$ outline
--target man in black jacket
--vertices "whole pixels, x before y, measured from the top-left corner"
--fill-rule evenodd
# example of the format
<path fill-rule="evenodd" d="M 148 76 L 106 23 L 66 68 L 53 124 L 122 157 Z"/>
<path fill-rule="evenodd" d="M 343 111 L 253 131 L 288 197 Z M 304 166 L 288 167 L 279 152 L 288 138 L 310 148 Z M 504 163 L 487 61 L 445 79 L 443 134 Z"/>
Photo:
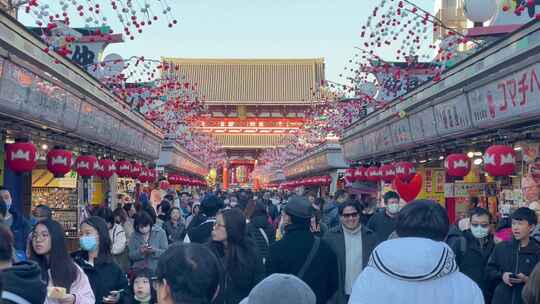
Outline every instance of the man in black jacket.
<path fill-rule="evenodd" d="M 339 210 L 341 225 L 330 230 L 324 237 L 324 241 L 328 243 L 331 248 L 337 256 L 339 275 L 339 288 L 329 303 L 338 304 L 346 304 L 352 291 L 352 286 L 356 278 L 367 264 L 371 253 L 378 243 L 375 233 L 360 223 L 360 216 L 362 208 L 358 201 L 349 200 L 339 206 Z"/>
<path fill-rule="evenodd" d="M 485 274 L 485 270 L 489 258 L 494 248 L 493 236 L 490 232 L 490 227 L 491 215 L 486 209 L 480 208 L 473 208 L 470 213 L 470 217 L 471 229 L 463 231 L 463 235 L 465 239 L 465 248 L 460 248 L 463 252 L 459 267 L 460 271 L 475 281 L 482 290 L 486 303 L 490 303 L 492 295 L 492 290 Z"/>
<path fill-rule="evenodd" d="M 400 197 L 397 193 L 393 191 L 389 191 L 384 195 L 383 199 L 385 208 L 372 216 L 367 225 L 368 228 L 376 233 L 379 240 L 384 241 L 388 239 L 388 238 L 394 231 L 396 227 L 397 219 L 400 209 Z"/>
<path fill-rule="evenodd" d="M 269 274 L 277 273 L 292 274 L 302 279 L 305 283 L 309 285 L 316 295 L 318 304 L 325 304 L 332 296 L 336 291 L 338 287 L 338 269 L 336 255 L 326 243 L 315 237 L 310 231 L 310 219 L 313 213 L 313 209 L 306 197 L 296 196 L 290 198 L 284 210 L 283 220 L 286 226 L 285 229 L 286 232 L 283 238 L 270 247 L 269 257 L 267 263 L 267 269 Z"/>
<path fill-rule="evenodd" d="M 488 278 L 497 286 L 494 292 L 492 304 L 523 304 L 521 294 L 524 284 L 528 282 L 528 277 L 539 260 L 540 254 L 540 245 L 529 238 L 537 223 L 537 219 L 534 211 L 528 208 L 523 207 L 516 210 L 512 215 L 512 226 L 513 240 L 501 243 L 497 245 L 489 259 L 486 271 Z"/>
<path fill-rule="evenodd" d="M 194 218 L 187 229 L 188 229 L 186 240 L 191 242 L 203 244 L 210 240 L 212 230 L 216 219 L 216 215 L 219 210 L 224 207 L 224 203 L 222 199 L 213 195 L 205 197 L 201 203 L 201 210 L 199 214 Z"/>

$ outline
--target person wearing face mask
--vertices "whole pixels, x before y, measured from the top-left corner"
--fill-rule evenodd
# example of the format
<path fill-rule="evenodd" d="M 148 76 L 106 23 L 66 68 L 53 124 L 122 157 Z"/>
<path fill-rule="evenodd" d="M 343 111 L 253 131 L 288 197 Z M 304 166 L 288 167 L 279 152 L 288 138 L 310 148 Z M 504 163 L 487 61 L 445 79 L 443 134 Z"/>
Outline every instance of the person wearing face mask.
<path fill-rule="evenodd" d="M 82 222 L 80 229 L 80 246 L 81 250 L 73 253 L 72 256 L 77 265 L 84 271 L 87 276 L 94 294 L 96 304 L 105 303 L 123 303 L 123 298 L 124 292 L 128 290 L 128 283 L 126 274 L 121 269 L 114 261 L 111 251 L 112 244 L 106 221 L 102 217 L 92 216 Z"/>
<path fill-rule="evenodd" d="M 168 247 L 167 237 L 165 231 L 154 223 L 151 216 L 146 211 L 140 211 L 135 215 L 134 224 L 134 232 L 129 242 L 129 256 L 132 263 L 133 267 L 148 268 L 153 271 L 155 271 L 159 257 Z"/>
<path fill-rule="evenodd" d="M 22 213 L 13 205 L 12 197 L 9 191 L 5 189 L 0 190 L 0 195 L 1 199 L 5 202 L 7 208 L 7 212 L 4 218 L 4 224 L 10 227 L 12 233 L 14 238 L 14 246 L 17 260 L 26 260 L 26 253 L 27 243 L 28 237 L 31 231 L 32 227 L 29 221 L 23 217 Z"/>
<path fill-rule="evenodd" d="M 384 204 L 384 209 L 372 216 L 367 225 L 368 228 L 373 231 L 377 234 L 379 240 L 383 241 L 388 239 L 388 238 L 394 231 L 396 227 L 397 220 L 397 216 L 400 210 L 400 197 L 395 191 L 390 191 L 385 193 L 383 198 Z"/>
<path fill-rule="evenodd" d="M 458 266 L 462 273 L 466 275 L 478 284 L 483 293 L 486 303 L 490 303 L 492 296 L 492 288 L 490 288 L 485 272 L 488 260 L 495 246 L 490 227 L 491 219 L 491 215 L 486 209 L 480 208 L 474 208 L 470 210 L 470 229 L 464 231 L 463 234 L 466 241 L 463 248 L 459 249 L 463 251 L 462 258 Z"/>

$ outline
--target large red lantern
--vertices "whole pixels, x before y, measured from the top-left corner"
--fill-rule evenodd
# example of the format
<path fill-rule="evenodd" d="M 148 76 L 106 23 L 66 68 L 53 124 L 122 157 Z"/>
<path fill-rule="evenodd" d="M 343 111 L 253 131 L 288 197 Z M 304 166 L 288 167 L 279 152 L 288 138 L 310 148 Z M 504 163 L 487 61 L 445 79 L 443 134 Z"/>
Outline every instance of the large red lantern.
<path fill-rule="evenodd" d="M 382 175 L 382 180 L 386 182 L 391 182 L 395 179 L 396 175 L 396 170 L 394 165 L 390 164 L 386 164 L 381 167 Z"/>
<path fill-rule="evenodd" d="M 97 164 L 97 159 L 95 156 L 89 155 L 80 155 L 77 159 L 75 164 L 75 168 L 78 174 L 79 175 L 84 178 L 91 177 L 95 172 Z"/>
<path fill-rule="evenodd" d="M 399 162 L 395 165 L 396 177 L 397 179 L 398 177 L 401 181 L 406 182 L 410 181 L 415 175 L 416 174 L 416 170 L 414 164 L 410 162 L 402 161 L 403 162 Z"/>
<path fill-rule="evenodd" d="M 324 176 L 324 183 L 327 185 L 331 184 L 332 180 L 331 176 Z"/>
<path fill-rule="evenodd" d="M 344 179 L 345 177 L 346 182 L 351 183 L 353 183 L 355 180 L 355 169 L 353 168 L 348 168 L 350 169 L 346 169 Z"/>
<path fill-rule="evenodd" d="M 370 166 L 366 171 L 366 179 L 369 181 L 374 182 L 378 182 L 380 181 L 382 177 L 382 173 L 380 168 L 376 166 Z"/>
<path fill-rule="evenodd" d="M 485 171 L 491 175 L 496 177 L 501 176 L 508 176 L 514 173 L 517 158 L 514 150 L 511 146 L 501 145 L 493 145 L 486 150 L 484 154 L 484 167 Z"/>
<path fill-rule="evenodd" d="M 142 167 L 141 169 L 141 173 L 139 175 L 138 179 L 141 183 L 145 183 L 149 181 L 149 169 L 145 167 Z"/>
<path fill-rule="evenodd" d="M 116 172 L 119 177 L 130 177 L 131 175 L 131 164 L 129 161 L 125 160 L 121 160 L 116 162 Z"/>
<path fill-rule="evenodd" d="M 157 171 L 154 169 L 149 168 L 148 171 L 148 175 L 147 182 L 151 183 L 155 183 L 157 179 L 158 175 Z"/>
<path fill-rule="evenodd" d="M 6 148 L 6 163 L 9 169 L 14 172 L 19 173 L 27 172 L 31 172 L 37 163 L 37 148 L 33 143 L 29 142 L 17 142 L 12 144 L 8 144 Z"/>
<path fill-rule="evenodd" d="M 56 148 L 47 153 L 47 169 L 53 174 L 55 178 L 60 178 L 65 176 L 71 170 L 72 162 L 72 156 L 73 158 L 72 152 L 58 147 L 54 147 Z"/>
<path fill-rule="evenodd" d="M 446 169 L 449 176 L 458 177 L 463 177 L 467 175 L 471 169 L 471 162 L 469 158 L 466 154 L 454 153 L 456 154 L 451 154 L 446 157 L 444 164 Z"/>
<path fill-rule="evenodd" d="M 180 176 L 176 174 L 170 173 L 172 174 L 169 174 L 167 179 L 170 184 L 172 185 L 176 185 L 180 184 Z"/>
<path fill-rule="evenodd" d="M 132 162 L 131 165 L 129 176 L 130 177 L 134 179 L 138 179 L 139 175 L 141 174 L 142 166 L 140 163 L 136 162 Z"/>
<path fill-rule="evenodd" d="M 361 166 L 357 168 L 356 168 L 354 172 L 354 177 L 352 178 L 356 181 L 366 181 L 367 179 L 366 173 L 367 169 L 366 167 Z"/>
<path fill-rule="evenodd" d="M 116 169 L 115 162 L 109 159 L 99 159 L 96 168 L 96 176 L 97 176 L 103 179 L 107 179 L 111 177 L 115 173 Z"/>

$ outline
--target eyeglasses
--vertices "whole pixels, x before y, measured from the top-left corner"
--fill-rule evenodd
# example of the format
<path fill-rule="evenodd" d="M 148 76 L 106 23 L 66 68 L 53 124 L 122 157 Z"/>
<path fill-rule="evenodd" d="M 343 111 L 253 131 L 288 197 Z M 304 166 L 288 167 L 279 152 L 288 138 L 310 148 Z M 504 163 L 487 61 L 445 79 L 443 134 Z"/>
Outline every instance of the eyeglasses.
<path fill-rule="evenodd" d="M 47 233 L 34 233 L 36 232 L 32 233 L 32 239 L 37 241 L 40 240 L 44 240 L 49 238 L 51 236 Z"/>
<path fill-rule="evenodd" d="M 353 212 L 355 213 L 343 213 L 341 216 L 345 218 L 353 218 L 358 217 L 359 213 L 357 212 Z"/>
<path fill-rule="evenodd" d="M 471 224 L 471 227 L 479 228 L 477 227 L 488 228 L 489 226 L 489 224 L 479 224 L 473 223 L 475 224 Z"/>

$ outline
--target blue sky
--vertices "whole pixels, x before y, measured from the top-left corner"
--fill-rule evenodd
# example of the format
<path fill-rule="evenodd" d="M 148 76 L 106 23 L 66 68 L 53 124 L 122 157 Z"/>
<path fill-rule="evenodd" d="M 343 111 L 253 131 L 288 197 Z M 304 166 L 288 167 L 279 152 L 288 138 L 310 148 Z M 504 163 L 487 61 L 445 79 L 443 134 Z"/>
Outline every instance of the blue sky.
<path fill-rule="evenodd" d="M 330 80 L 339 80 L 338 76 L 355 53 L 353 46 L 358 45 L 360 29 L 369 15 L 380 0 L 190 0 L 168 0 L 180 23 L 171 30 L 163 21 L 153 26 L 133 40 L 120 45 L 110 45 L 106 53 L 114 52 L 126 57 L 143 55 L 148 58 L 158 58 L 162 56 L 170 56 L 192 58 L 291 58 L 324 57 L 326 61 L 326 78 Z M 433 10 L 434 0 L 415 0 L 414 2 L 429 11 Z"/>

